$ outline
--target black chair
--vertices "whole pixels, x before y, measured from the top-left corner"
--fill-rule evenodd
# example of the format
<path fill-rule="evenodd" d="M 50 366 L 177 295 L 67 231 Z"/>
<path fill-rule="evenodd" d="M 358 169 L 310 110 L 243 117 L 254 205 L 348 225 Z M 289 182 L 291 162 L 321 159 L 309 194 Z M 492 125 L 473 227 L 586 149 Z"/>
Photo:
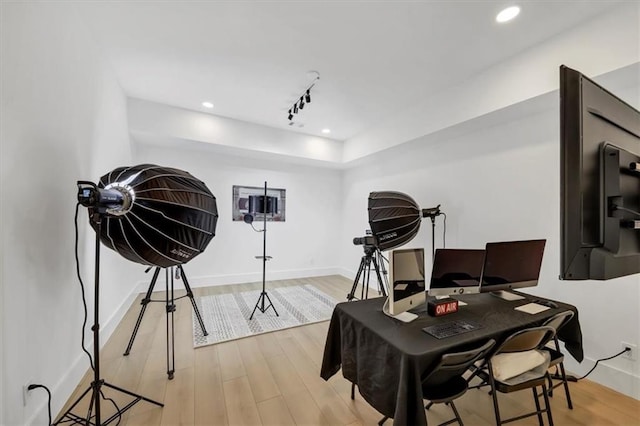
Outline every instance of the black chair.
<path fill-rule="evenodd" d="M 553 389 L 562 385 L 564 386 L 568 407 L 569 409 L 573 409 L 567 378 L 563 363 L 564 359 L 564 355 L 561 351 L 557 335 L 557 332 L 572 319 L 574 315 L 574 311 L 566 311 L 557 314 L 546 321 L 543 325 L 552 327 L 556 332 L 554 336 L 553 342 L 550 342 L 544 349 L 550 354 L 550 367 L 556 367 L 556 372 L 553 377 L 560 380 L 558 383 L 554 384 L 550 375 L 548 376 L 549 386 L 548 392 L 549 396 L 553 396 Z M 560 375 L 557 374 L 559 368 Z M 550 347 L 551 343 L 554 347 Z"/>
<path fill-rule="evenodd" d="M 520 381 L 515 378 L 501 380 L 495 379 L 494 362 L 497 356 L 503 354 L 512 354 L 536 350 L 542 351 L 544 347 L 555 335 L 555 328 L 548 326 L 542 326 L 518 331 L 507 338 L 494 352 L 486 361 L 486 369 L 480 368 L 475 370 L 472 376 L 468 380 L 477 375 L 490 384 L 495 416 L 497 425 L 537 415 L 539 424 L 543 425 L 542 412 L 547 414 L 549 425 L 553 426 L 553 422 L 546 384 L 548 376 L 547 368 L 544 364 L 526 372 L 527 376 L 526 380 Z M 526 389 L 532 389 L 536 407 L 535 411 L 503 420 L 500 415 L 498 400 L 497 396 L 498 392 L 507 393 L 519 391 Z M 540 408 L 539 395 L 536 390 L 539 385 L 542 389 L 542 393 L 545 403 L 545 409 Z M 523 375 L 519 375 L 517 379 L 522 379 Z"/>
<path fill-rule="evenodd" d="M 455 417 L 448 421 L 441 424 L 440 426 L 444 426 L 457 421 L 460 425 L 464 425 L 453 401 L 463 395 L 468 390 L 468 381 L 462 376 L 469 368 L 475 362 L 484 358 L 495 344 L 495 340 L 491 339 L 482 346 L 468 351 L 446 354 L 441 357 L 437 365 L 422 380 L 422 388 L 423 398 L 431 403 L 443 403 L 451 407 Z M 379 425 L 381 425 L 389 418 L 385 416 L 384 418 L 380 420 Z"/>

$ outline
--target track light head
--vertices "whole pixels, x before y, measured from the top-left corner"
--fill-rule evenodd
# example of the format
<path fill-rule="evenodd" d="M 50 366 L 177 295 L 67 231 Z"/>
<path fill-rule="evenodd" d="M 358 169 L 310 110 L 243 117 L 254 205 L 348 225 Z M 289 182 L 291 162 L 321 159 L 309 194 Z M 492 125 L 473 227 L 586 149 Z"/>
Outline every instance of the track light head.
<path fill-rule="evenodd" d="M 290 122 L 293 118 L 293 114 L 298 114 L 299 110 L 303 110 L 306 104 L 311 103 L 311 97 L 310 92 L 320 77 L 318 71 L 310 71 L 307 75 L 314 78 L 310 85 L 308 85 L 306 89 L 299 98 L 299 99 L 294 102 L 288 111 L 288 118 Z M 290 125 L 293 123 L 289 123 Z"/>

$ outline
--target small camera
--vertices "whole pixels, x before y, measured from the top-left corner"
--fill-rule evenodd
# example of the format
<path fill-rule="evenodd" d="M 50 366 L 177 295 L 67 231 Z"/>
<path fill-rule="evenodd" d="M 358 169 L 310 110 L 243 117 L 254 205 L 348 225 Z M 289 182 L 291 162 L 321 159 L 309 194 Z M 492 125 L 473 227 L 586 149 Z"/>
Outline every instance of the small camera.
<path fill-rule="evenodd" d="M 373 236 L 366 235 L 368 236 L 361 237 L 357 237 L 353 238 L 353 244 L 355 245 L 374 246 L 375 244 L 375 240 Z"/>

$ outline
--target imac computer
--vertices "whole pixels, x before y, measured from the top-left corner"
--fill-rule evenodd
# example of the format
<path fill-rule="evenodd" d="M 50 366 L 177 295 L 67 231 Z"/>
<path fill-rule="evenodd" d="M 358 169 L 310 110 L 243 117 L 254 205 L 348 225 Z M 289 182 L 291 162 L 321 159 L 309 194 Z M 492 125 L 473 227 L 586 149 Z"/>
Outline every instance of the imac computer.
<path fill-rule="evenodd" d="M 385 314 L 399 319 L 406 322 L 410 321 L 418 316 L 405 311 L 418 307 L 426 302 L 424 255 L 424 248 L 416 248 L 414 249 L 400 249 L 392 250 L 389 257 L 390 289 L 387 301 L 383 310 Z"/>
<path fill-rule="evenodd" d="M 504 290 L 536 286 L 538 282 L 545 244 L 547 240 L 531 240 L 526 241 L 496 242 L 486 244 L 485 257 L 480 288 L 480 292 L 490 292 L 506 300 L 518 300 L 524 298 Z"/>
<path fill-rule="evenodd" d="M 430 296 L 447 296 L 459 294 L 474 294 L 480 292 L 480 281 L 485 255 L 485 251 L 481 249 L 436 249 L 428 294 Z"/>

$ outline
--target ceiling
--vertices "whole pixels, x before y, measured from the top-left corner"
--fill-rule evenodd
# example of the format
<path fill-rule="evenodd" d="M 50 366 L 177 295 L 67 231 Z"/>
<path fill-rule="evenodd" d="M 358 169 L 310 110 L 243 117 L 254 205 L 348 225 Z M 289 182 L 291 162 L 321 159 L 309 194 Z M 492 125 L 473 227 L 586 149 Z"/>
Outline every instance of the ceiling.
<path fill-rule="evenodd" d="M 515 20 L 505 24 L 495 23 L 495 14 L 511 2 L 481 1 L 311 1 L 85 2 L 77 4 L 77 8 L 115 72 L 127 96 L 312 135 L 347 141 L 388 116 L 403 110 L 427 96 L 444 90 L 557 34 L 604 13 L 620 2 L 606 1 L 520 1 L 522 12 Z M 311 91 L 312 102 L 295 116 L 291 126 L 286 112 L 313 81 L 315 75 L 308 71 L 317 71 L 321 77 Z M 213 110 L 201 107 L 203 101 L 214 102 Z M 329 136 L 320 133 L 324 128 L 332 129 Z"/>

